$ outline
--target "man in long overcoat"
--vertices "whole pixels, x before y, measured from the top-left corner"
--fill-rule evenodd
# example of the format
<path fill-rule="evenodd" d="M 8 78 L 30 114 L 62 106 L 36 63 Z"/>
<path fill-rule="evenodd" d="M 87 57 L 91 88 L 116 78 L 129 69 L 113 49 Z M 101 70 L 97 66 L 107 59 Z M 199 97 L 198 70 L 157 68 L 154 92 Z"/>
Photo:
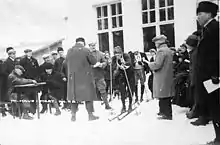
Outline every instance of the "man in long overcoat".
<path fill-rule="evenodd" d="M 99 117 L 93 115 L 94 109 L 93 105 L 93 101 L 98 100 L 97 98 L 95 86 L 92 71 L 92 65 L 93 65 L 97 66 L 101 64 L 97 62 L 95 58 L 91 53 L 89 49 L 85 47 L 85 42 L 84 38 L 78 38 L 77 37 L 75 46 L 69 49 L 66 58 L 65 62 L 67 67 L 67 75 L 66 73 L 67 79 L 67 97 L 68 101 L 72 101 L 72 116 L 71 120 L 74 121 L 76 120 L 76 113 L 78 109 L 78 103 L 82 101 L 85 101 L 87 112 L 88 110 L 89 120 L 95 120 L 99 118 Z"/>
<path fill-rule="evenodd" d="M 211 79 L 214 84 L 219 84 L 220 80 L 219 79 L 219 22 L 214 19 L 214 18 L 217 14 L 218 9 L 218 5 L 215 4 L 211 2 L 205 1 L 199 3 L 197 10 L 197 15 L 200 26 L 202 26 L 202 37 L 198 45 L 197 64 L 198 70 L 197 79 L 198 91 L 200 99 L 200 102 L 203 102 L 203 107 L 207 106 L 207 107 L 210 112 L 211 118 L 213 123 L 216 136 L 214 142 L 210 143 L 215 145 L 220 144 L 220 107 L 219 92 L 220 88 L 208 94 L 203 84 L 204 81 Z"/>
<path fill-rule="evenodd" d="M 157 36 L 152 40 L 155 44 L 157 48 L 157 50 L 156 57 L 154 62 L 151 62 L 147 61 L 148 64 L 150 69 L 154 72 L 153 85 L 153 94 L 154 98 L 158 98 L 159 100 L 159 107 L 160 109 L 158 115 L 160 115 L 158 119 L 165 119 L 172 120 L 172 110 L 171 101 L 172 95 L 173 75 L 173 63 L 172 65 L 173 57 L 172 52 L 168 47 L 166 43 L 167 38 L 163 35 L 159 35 L 161 36 Z"/>

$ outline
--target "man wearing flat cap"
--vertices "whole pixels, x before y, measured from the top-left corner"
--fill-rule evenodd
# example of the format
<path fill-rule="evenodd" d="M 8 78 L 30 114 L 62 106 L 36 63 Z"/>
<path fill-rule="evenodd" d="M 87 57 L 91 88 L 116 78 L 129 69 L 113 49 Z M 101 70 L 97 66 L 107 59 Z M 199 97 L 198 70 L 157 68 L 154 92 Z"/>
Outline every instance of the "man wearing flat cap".
<path fill-rule="evenodd" d="M 65 63 L 67 72 L 66 72 L 65 76 L 67 76 L 67 100 L 72 102 L 72 110 L 71 108 L 72 116 L 71 120 L 76 122 L 76 113 L 78 110 L 78 106 L 79 102 L 85 101 L 86 109 L 88 113 L 88 115 L 89 121 L 96 120 L 100 118 L 98 117 L 93 114 L 94 110 L 93 101 L 98 100 L 97 98 L 94 80 L 92 70 L 92 66 L 100 66 L 100 62 L 97 62 L 97 61 L 89 49 L 85 47 L 85 42 L 84 38 L 81 37 L 76 39 L 76 43 L 73 47 L 68 50 L 66 57 Z"/>
<path fill-rule="evenodd" d="M 114 55 L 112 58 L 112 65 L 113 77 L 115 81 L 114 84 L 118 84 L 119 86 L 119 91 L 121 94 L 121 98 L 122 106 L 121 113 L 123 113 L 127 111 L 130 112 L 132 109 L 132 99 L 134 91 L 135 85 L 134 85 L 135 83 L 134 72 L 130 55 L 126 53 L 123 53 L 122 49 L 120 46 L 116 46 L 114 49 Z M 128 97 L 129 101 L 128 107 L 126 107 L 126 100 Z"/>
<path fill-rule="evenodd" d="M 207 107 L 211 116 L 213 123 L 216 137 L 214 141 L 209 144 L 220 144 L 220 110 L 219 89 L 216 90 L 210 93 L 207 92 L 205 86 L 204 88 L 203 82 L 211 79 L 214 84 L 219 84 L 219 29 L 219 22 L 214 19 L 216 17 L 218 9 L 218 5 L 212 2 L 207 1 L 203 1 L 199 3 L 196 13 L 197 11 L 197 18 L 198 22 L 202 28 L 202 36 L 200 40 L 198 45 L 197 64 L 198 71 L 197 76 L 198 77 L 197 81 L 199 96 L 200 104 L 201 102 L 204 109 Z"/>
<path fill-rule="evenodd" d="M 8 58 L 4 61 L 3 60 L 2 67 L 2 71 L 1 69 L 2 75 L 2 81 L 1 79 L 3 85 L 1 87 L 0 101 L 6 102 L 8 101 L 7 90 L 7 79 L 10 73 L 13 71 L 16 64 L 16 52 L 14 48 L 13 47 L 10 47 L 6 48 L 6 53 L 8 54 Z"/>
<path fill-rule="evenodd" d="M 105 58 L 104 53 L 103 53 L 100 51 L 96 49 L 96 43 L 94 42 L 90 42 L 92 43 L 89 43 L 90 50 L 93 56 L 96 58 L 97 62 L 100 62 L 101 65 L 99 66 L 93 67 L 93 74 L 94 78 L 97 91 L 97 95 L 100 95 L 100 97 L 103 101 L 105 105 L 105 109 L 111 109 L 111 108 L 108 101 L 108 95 L 106 91 L 106 83 L 104 77 L 104 69 L 107 65 L 107 60 Z"/>
<path fill-rule="evenodd" d="M 58 47 L 57 52 L 59 56 L 60 57 L 56 59 L 54 65 L 54 70 L 60 72 L 61 72 L 62 65 L 64 60 L 65 60 L 64 53 L 64 51 L 62 47 Z"/>
<path fill-rule="evenodd" d="M 24 76 L 25 78 L 30 79 L 38 80 L 40 75 L 39 71 L 40 71 L 38 62 L 32 55 L 32 50 L 30 49 L 26 49 L 25 51 L 24 49 L 25 56 L 20 60 L 20 64 L 25 70 Z M 30 93 L 30 96 L 29 96 L 31 100 L 36 100 L 36 92 Z M 36 109 L 36 104 L 37 103 L 33 102 L 31 104 L 34 109 Z M 33 112 L 32 113 L 34 114 L 36 110 Z"/>
<path fill-rule="evenodd" d="M 30 99 L 28 99 L 28 93 L 26 92 L 22 92 L 24 93 L 20 95 L 22 96 L 18 96 L 18 94 L 14 91 L 13 86 L 16 85 L 18 85 L 33 84 L 38 83 L 35 80 L 31 79 L 26 79 L 22 77 L 22 75 L 25 71 L 25 69 L 20 65 L 15 65 L 15 67 L 13 71 L 10 74 L 8 78 L 8 84 L 7 82 L 8 91 L 8 95 L 10 100 L 17 100 L 15 101 L 21 100 L 26 101 L 21 104 L 22 110 L 22 117 L 23 119 L 27 119 L 29 120 L 33 119 L 30 115 L 29 117 L 28 110 L 31 111 L 32 111 L 33 108 L 31 108 L 30 103 L 26 102 Z"/>
<path fill-rule="evenodd" d="M 156 57 L 154 62 L 149 62 L 147 61 L 148 64 L 150 69 L 152 70 L 154 74 L 153 81 L 153 97 L 159 99 L 159 111 L 158 115 L 159 115 L 158 119 L 163 119 L 172 120 L 172 108 L 171 103 L 172 95 L 173 75 L 173 63 L 172 65 L 173 60 L 173 56 L 172 52 L 168 47 L 166 43 L 167 37 L 163 35 L 159 35 L 159 36 L 154 37 L 152 41 L 154 42 L 157 49 Z"/>

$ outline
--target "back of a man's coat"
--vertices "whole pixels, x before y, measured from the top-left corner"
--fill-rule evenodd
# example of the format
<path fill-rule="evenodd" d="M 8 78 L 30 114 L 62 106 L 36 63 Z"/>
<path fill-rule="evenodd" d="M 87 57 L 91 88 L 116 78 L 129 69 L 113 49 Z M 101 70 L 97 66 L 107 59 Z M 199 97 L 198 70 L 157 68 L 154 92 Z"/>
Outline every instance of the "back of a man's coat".
<path fill-rule="evenodd" d="M 67 99 L 71 101 L 92 101 L 97 100 L 96 92 L 95 87 L 94 81 L 92 73 L 92 69 L 91 65 L 94 65 L 96 62 L 96 60 L 92 55 L 88 48 L 86 48 L 82 45 L 80 44 L 76 44 L 76 45 L 69 49 L 66 57 L 67 73 L 66 75 L 68 79 L 67 88 Z"/>

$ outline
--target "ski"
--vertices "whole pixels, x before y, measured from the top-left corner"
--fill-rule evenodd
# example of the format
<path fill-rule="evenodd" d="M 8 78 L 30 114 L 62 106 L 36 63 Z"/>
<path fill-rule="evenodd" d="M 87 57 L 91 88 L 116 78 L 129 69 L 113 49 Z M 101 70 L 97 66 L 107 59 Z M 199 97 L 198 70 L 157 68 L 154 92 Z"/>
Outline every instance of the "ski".
<path fill-rule="evenodd" d="M 118 119 L 119 121 L 121 120 L 127 116 L 132 112 L 138 108 L 138 106 L 141 104 L 139 102 L 136 102 L 131 105 L 136 107 L 132 107 L 133 109 L 129 111 L 127 110 L 125 112 L 121 112 L 113 117 L 111 118 L 108 118 L 108 119 L 110 122 L 116 119 Z M 138 106 L 135 106 L 136 103 Z M 122 116 L 122 117 L 121 117 Z M 122 118 L 122 119 L 121 119 Z"/>
<path fill-rule="evenodd" d="M 123 114 L 127 112 L 127 111 L 123 112 L 120 112 L 120 113 L 116 115 L 111 118 L 108 118 L 108 119 L 110 122 L 118 118 Z"/>
<path fill-rule="evenodd" d="M 119 122 L 120 121 L 126 117 L 134 111 L 140 106 L 141 102 L 137 102 L 135 103 L 131 106 L 135 106 L 131 108 L 133 109 L 128 111 L 126 111 L 128 112 L 123 115 L 120 115 L 118 118 Z M 137 104 L 136 106 L 134 105 Z"/>
<path fill-rule="evenodd" d="M 130 114 L 139 107 L 137 107 L 137 106 L 133 108 L 132 109 L 132 110 L 126 112 L 128 113 L 125 113 L 125 114 L 118 117 L 119 122 L 120 121 Z"/>

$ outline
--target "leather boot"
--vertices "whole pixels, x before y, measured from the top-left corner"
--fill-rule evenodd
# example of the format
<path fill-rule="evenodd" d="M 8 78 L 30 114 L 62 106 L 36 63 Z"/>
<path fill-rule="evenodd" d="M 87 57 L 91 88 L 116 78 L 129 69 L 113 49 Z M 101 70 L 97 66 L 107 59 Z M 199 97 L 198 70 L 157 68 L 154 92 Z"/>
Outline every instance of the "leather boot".
<path fill-rule="evenodd" d="M 72 113 L 71 121 L 74 122 L 76 121 L 76 113 Z"/>
<path fill-rule="evenodd" d="M 34 118 L 30 116 L 29 115 L 26 109 L 23 110 L 22 119 L 31 120 L 35 119 Z"/>
<path fill-rule="evenodd" d="M 108 110 L 112 109 L 109 104 L 108 100 L 107 99 L 107 95 L 108 94 L 104 93 L 102 94 L 102 98 L 105 104 L 105 109 Z"/>
<path fill-rule="evenodd" d="M 53 104 L 56 110 L 55 114 L 54 115 L 56 116 L 61 115 L 61 110 L 60 112 L 59 106 L 57 102 L 57 101 L 54 100 Z"/>
<path fill-rule="evenodd" d="M 193 125 L 196 126 L 204 126 L 208 124 L 209 123 L 209 119 L 203 116 L 201 116 L 195 121 L 190 123 Z"/>
<path fill-rule="evenodd" d="M 91 111 L 88 115 L 89 115 L 89 121 L 91 121 L 99 119 L 99 117 L 94 115 Z"/>
<path fill-rule="evenodd" d="M 42 109 L 40 113 L 42 114 L 46 112 L 47 110 L 47 103 L 43 102 L 45 103 L 42 103 Z"/>

